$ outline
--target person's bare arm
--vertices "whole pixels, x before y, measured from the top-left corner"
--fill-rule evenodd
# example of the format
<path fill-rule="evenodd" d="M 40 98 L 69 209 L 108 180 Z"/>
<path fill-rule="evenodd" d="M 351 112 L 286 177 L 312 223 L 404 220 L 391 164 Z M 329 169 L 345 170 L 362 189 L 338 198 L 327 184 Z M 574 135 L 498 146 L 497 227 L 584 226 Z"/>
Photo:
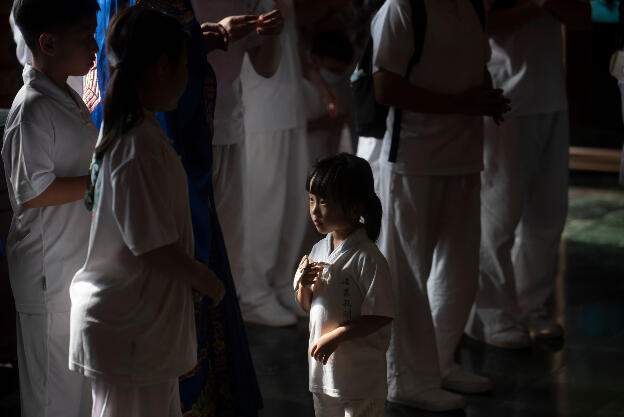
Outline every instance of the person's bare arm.
<path fill-rule="evenodd" d="M 282 52 L 281 48 L 280 37 L 283 28 L 284 22 L 281 12 L 276 9 L 258 18 L 257 29 L 257 33 L 263 37 L 263 44 L 247 51 L 252 65 L 256 73 L 266 78 L 272 77 L 276 72 L 280 64 Z"/>
<path fill-rule="evenodd" d="M 83 198 L 88 184 L 88 176 L 83 176 L 79 177 L 64 177 L 56 178 L 49 187 L 38 196 L 22 204 L 26 208 L 35 208 L 51 206 L 56 206 L 77 201 Z"/>
<path fill-rule="evenodd" d="M 417 113 L 458 114 L 481 115 L 491 115 L 503 113 L 509 110 L 509 100 L 502 95 L 502 90 L 486 88 L 479 86 L 458 94 L 445 94 L 434 92 L 414 86 L 403 77 L 389 71 L 381 69 L 374 74 L 375 97 L 378 103 Z"/>
<path fill-rule="evenodd" d="M 218 305 L 225 293 L 225 288 L 219 279 L 210 268 L 194 259 L 186 253 L 178 243 L 174 243 L 160 248 L 155 249 L 139 256 L 141 258 L 154 269 L 160 271 L 162 276 L 167 276 L 173 279 L 183 282 L 198 292 L 207 296 L 212 300 L 213 306 Z"/>
<path fill-rule="evenodd" d="M 392 318 L 380 316 L 361 316 L 321 336 L 310 351 L 310 355 L 320 362 L 326 364 L 328 359 L 338 347 L 342 343 L 346 341 L 365 337 L 372 334 L 391 323 Z"/>

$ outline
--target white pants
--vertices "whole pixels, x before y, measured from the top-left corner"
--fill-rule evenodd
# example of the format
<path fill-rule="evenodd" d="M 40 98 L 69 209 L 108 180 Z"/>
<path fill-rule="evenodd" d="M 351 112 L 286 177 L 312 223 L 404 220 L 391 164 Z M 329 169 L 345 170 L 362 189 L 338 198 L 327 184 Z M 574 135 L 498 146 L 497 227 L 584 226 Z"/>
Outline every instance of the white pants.
<path fill-rule="evenodd" d="M 356 155 L 366 160 L 369 164 L 373 173 L 376 193 L 379 194 L 378 182 L 381 157 L 381 152 L 383 141 L 373 137 L 360 137 L 358 141 L 357 153 Z"/>
<path fill-rule="evenodd" d="M 384 213 L 379 245 L 390 266 L 396 307 L 389 350 L 387 354 L 388 370 L 388 400 L 409 403 L 412 396 L 434 388 L 440 388 L 441 380 L 453 367 L 455 351 L 461 338 L 476 292 L 478 275 L 480 223 L 479 210 L 480 177 L 478 173 L 460 176 L 408 176 L 396 174 L 382 163 L 379 178 L 380 197 Z"/>
<path fill-rule="evenodd" d="M 315 417 L 384 417 L 385 402 L 385 398 L 377 399 L 347 400 L 334 397 L 321 393 L 313 393 L 315 413 Z"/>
<path fill-rule="evenodd" d="M 286 300 L 294 300 L 292 289 L 292 277 L 300 259 L 310 248 L 302 248 L 307 229 L 312 227 L 308 210 L 308 197 L 305 185 L 309 163 L 305 128 L 301 128 L 274 132 L 258 133 L 248 133 L 246 141 L 247 149 L 245 191 L 246 198 L 245 213 L 245 269 L 244 278 L 238 287 L 240 303 L 243 308 L 258 306 L 268 299 L 276 295 Z"/>
<path fill-rule="evenodd" d="M 244 237 L 243 214 L 243 209 L 245 202 L 243 190 L 243 182 L 245 165 L 245 142 L 235 144 L 225 145 L 213 145 L 213 183 L 216 208 L 225 243 L 234 282 L 238 289 L 243 273 L 243 241 Z"/>
<path fill-rule="evenodd" d="M 182 417 L 179 390 L 179 383 L 178 378 L 162 383 L 147 385 L 132 385 L 111 383 L 96 377 L 92 382 L 93 406 L 92 417 Z"/>
<path fill-rule="evenodd" d="M 479 289 L 475 304 L 475 311 L 467 328 L 471 332 L 493 333 L 513 325 L 525 315 L 543 308 L 545 302 L 552 293 L 556 271 L 558 247 L 567 214 L 568 198 L 568 169 L 569 153 L 568 119 L 566 111 L 532 116 L 508 118 L 502 125 L 497 126 L 487 119 L 485 126 L 485 160 L 486 168 L 482 176 L 482 238 Z"/>
<path fill-rule="evenodd" d="M 90 381 L 81 375 L 68 370 L 69 352 L 70 312 L 64 313 L 31 314 L 23 313 L 17 313 L 17 346 L 22 417 L 85 417 L 90 415 L 91 411 Z"/>

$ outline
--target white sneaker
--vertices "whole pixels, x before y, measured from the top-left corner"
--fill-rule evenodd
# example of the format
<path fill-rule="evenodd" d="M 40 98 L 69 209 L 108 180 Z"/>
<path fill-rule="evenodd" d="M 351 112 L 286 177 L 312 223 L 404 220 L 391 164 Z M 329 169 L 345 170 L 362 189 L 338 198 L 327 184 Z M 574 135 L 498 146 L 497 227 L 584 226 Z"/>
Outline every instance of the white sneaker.
<path fill-rule="evenodd" d="M 489 378 L 478 375 L 464 369 L 457 365 L 447 376 L 442 379 L 442 387 L 446 390 L 457 392 L 464 394 L 477 394 L 489 392 L 492 387 L 491 381 Z"/>
<path fill-rule="evenodd" d="M 296 294 L 288 287 L 286 291 L 279 291 L 277 297 L 280 304 L 298 317 L 308 317 L 308 315 L 299 304 L 296 299 Z"/>
<path fill-rule="evenodd" d="M 456 410 L 461 409 L 466 407 L 466 402 L 463 396 L 451 393 L 441 389 L 434 388 L 412 396 L 409 400 L 388 398 L 388 401 L 428 411 L 437 412 Z"/>
<path fill-rule="evenodd" d="M 248 308 L 241 306 L 242 315 L 245 322 L 274 327 L 282 327 L 296 324 L 298 320 L 294 314 L 282 306 L 275 300 L 271 300 L 271 301 L 255 307 Z"/>
<path fill-rule="evenodd" d="M 545 339 L 558 339 L 563 338 L 564 334 L 563 327 L 550 318 L 545 314 L 541 314 L 537 314 L 531 315 L 527 318 L 526 322 L 531 338 L 544 340 Z"/>

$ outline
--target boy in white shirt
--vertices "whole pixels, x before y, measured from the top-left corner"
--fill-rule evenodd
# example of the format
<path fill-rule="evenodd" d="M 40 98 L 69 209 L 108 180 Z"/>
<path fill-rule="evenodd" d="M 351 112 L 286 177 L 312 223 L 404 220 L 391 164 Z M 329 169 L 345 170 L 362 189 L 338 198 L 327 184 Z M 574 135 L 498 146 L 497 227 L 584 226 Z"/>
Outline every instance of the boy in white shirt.
<path fill-rule="evenodd" d="M 582 29 L 590 24 L 591 12 L 589 3 L 581 0 L 559 1 L 530 0 L 508 6 L 509 2 L 490 1 L 492 8 L 488 14 L 491 35 L 492 59 L 488 65 L 495 87 L 503 89 L 512 101 L 512 110 L 504 123 L 498 127 L 489 121 L 485 121 L 485 168 L 482 179 L 483 215 L 479 290 L 475 302 L 475 311 L 467 327 L 470 335 L 501 348 L 524 348 L 530 344 L 529 331 L 537 338 L 557 338 L 563 335 L 563 328 L 548 316 L 545 305 L 553 290 L 559 242 L 567 214 L 569 131 L 561 25 Z"/>
<path fill-rule="evenodd" d="M 74 274 L 84 262 L 88 244 L 90 217 L 81 200 L 85 193 L 90 159 L 98 133 L 82 100 L 66 83 L 69 76 L 83 76 L 93 65 L 97 48 L 94 37 L 98 4 L 95 0 L 61 0 L 53 2 L 45 0 L 17 0 L 13 9 L 15 20 L 33 54 L 32 64 L 24 67 L 24 85 L 15 98 L 7 121 L 2 151 L 10 199 L 14 214 L 7 241 L 7 252 L 10 280 L 17 311 L 17 336 L 22 416 L 89 416 L 91 401 L 88 384 L 83 377 L 68 371 L 69 325 L 70 301 L 69 286 Z"/>
<path fill-rule="evenodd" d="M 509 106 L 501 90 L 493 90 L 486 67 L 490 53 L 483 21 L 483 5 L 476 1 L 454 0 L 389 0 L 381 7 L 372 23 L 374 84 L 377 101 L 393 107 L 388 115 L 386 135 L 383 140 L 378 185 L 384 212 L 380 248 L 390 263 L 397 312 L 388 357 L 388 400 L 432 411 L 443 411 L 464 407 L 464 398 L 443 389 L 471 393 L 489 391 L 490 380 L 462 369 L 453 359 L 473 302 L 478 281 L 480 220 L 480 172 L 482 168 L 483 114 L 499 119 Z M 390 158 L 393 141 L 394 107 L 403 110 L 396 158 Z M 415 44 L 414 30 L 424 25 L 426 31 L 420 45 Z M 422 52 L 407 79 L 406 72 L 418 46 Z"/>

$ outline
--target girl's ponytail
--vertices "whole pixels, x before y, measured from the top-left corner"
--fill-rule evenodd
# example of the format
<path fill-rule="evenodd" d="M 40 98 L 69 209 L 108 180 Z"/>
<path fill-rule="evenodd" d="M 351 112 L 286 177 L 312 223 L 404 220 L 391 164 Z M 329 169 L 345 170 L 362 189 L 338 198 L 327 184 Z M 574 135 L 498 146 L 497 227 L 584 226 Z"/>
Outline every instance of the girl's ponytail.
<path fill-rule="evenodd" d="M 373 192 L 372 192 L 366 202 L 365 214 L 363 215 L 364 221 L 364 225 L 367 236 L 374 242 L 378 239 L 380 232 L 381 228 L 382 212 L 382 207 L 381 202 L 378 196 Z"/>

